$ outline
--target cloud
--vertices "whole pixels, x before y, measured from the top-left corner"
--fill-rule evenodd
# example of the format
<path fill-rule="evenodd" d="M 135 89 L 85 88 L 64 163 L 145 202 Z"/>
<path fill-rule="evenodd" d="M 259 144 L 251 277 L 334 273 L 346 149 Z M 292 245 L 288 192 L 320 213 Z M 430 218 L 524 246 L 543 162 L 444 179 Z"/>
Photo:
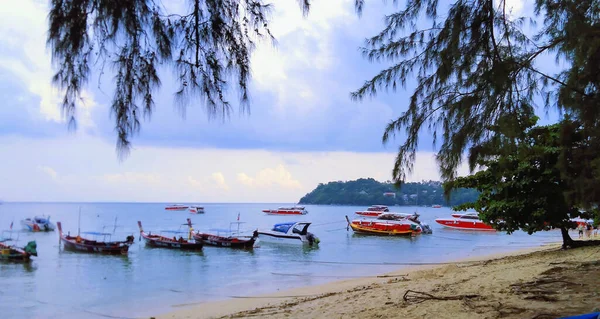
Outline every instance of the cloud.
<path fill-rule="evenodd" d="M 219 188 L 225 190 L 229 190 L 229 187 L 225 181 L 225 179 L 222 173 L 220 172 L 215 172 L 211 174 L 211 181 Z"/>
<path fill-rule="evenodd" d="M 101 176 L 100 179 L 110 183 L 120 183 L 143 184 L 157 184 L 161 182 L 161 178 L 160 175 L 151 173 L 143 173 L 127 172 L 122 173 L 112 174 L 106 174 Z"/>
<path fill-rule="evenodd" d="M 53 169 L 50 167 L 41 165 L 36 168 L 49 176 L 54 180 L 57 180 L 59 176 L 57 172 Z"/>
<path fill-rule="evenodd" d="M 253 178 L 244 173 L 238 173 L 238 182 L 250 187 L 254 187 L 263 188 L 276 186 L 286 188 L 298 189 L 302 187 L 300 181 L 293 179 L 291 174 L 283 165 L 279 165 L 274 168 L 266 168 L 259 171 Z"/>

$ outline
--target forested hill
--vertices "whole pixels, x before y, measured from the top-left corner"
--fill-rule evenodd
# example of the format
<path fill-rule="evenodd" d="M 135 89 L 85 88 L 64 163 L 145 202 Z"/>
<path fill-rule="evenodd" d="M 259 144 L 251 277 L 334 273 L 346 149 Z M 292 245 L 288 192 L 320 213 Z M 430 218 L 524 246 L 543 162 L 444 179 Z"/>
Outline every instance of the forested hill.
<path fill-rule="evenodd" d="M 479 194 L 475 189 L 457 189 L 451 194 L 449 202 L 445 200 L 441 182 L 435 181 L 426 181 L 415 183 L 404 183 L 400 189 L 396 189 L 391 182 L 380 182 L 371 178 L 344 182 L 340 181 L 320 184 L 312 191 L 300 199 L 299 204 L 338 205 L 349 205 L 366 206 L 378 204 L 392 206 L 393 205 L 424 205 L 428 206 L 435 205 L 452 206 L 476 200 Z"/>

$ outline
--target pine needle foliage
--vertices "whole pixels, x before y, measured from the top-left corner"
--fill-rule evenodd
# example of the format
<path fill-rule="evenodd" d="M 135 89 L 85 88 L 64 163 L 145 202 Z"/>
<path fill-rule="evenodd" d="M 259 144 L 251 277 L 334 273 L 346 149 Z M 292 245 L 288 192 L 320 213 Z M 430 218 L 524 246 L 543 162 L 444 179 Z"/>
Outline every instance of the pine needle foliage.
<path fill-rule="evenodd" d="M 465 153 L 469 154 L 469 167 L 474 170 L 483 145 L 493 140 L 498 131 L 492 128 L 499 125 L 508 125 L 503 131 L 504 137 L 515 139 L 523 130 L 519 125 L 512 125 L 513 131 L 506 130 L 516 121 L 533 117 L 537 107 L 553 108 L 571 117 L 582 126 L 587 136 L 600 136 L 598 126 L 598 88 L 600 84 L 600 2 L 595 0 L 535 0 L 535 15 L 528 17 L 516 17 L 510 11 L 505 0 L 457 0 L 443 3 L 436 0 L 407 0 L 403 9 L 386 17 L 382 32 L 366 40 L 362 52 L 369 61 L 385 61 L 392 63 L 350 95 L 355 101 L 375 96 L 383 90 L 395 90 L 412 81 L 417 81 L 410 93 L 408 109 L 387 125 L 383 138 L 384 144 L 400 132 L 406 139 L 399 147 L 393 170 L 393 180 L 400 184 L 412 170 L 418 145 L 419 134 L 428 129 L 439 149 L 437 159 L 443 179 L 448 181 L 453 179 Z M 544 72 L 537 63 L 542 55 L 552 55 L 567 65 L 566 69 L 551 73 Z M 537 21 L 544 21 L 535 33 L 525 31 Z"/>
<path fill-rule="evenodd" d="M 115 75 L 113 81 L 115 86 L 111 107 L 117 135 L 117 150 L 120 155 L 126 155 L 130 149 L 132 136 L 140 130 L 142 116 L 150 117 L 155 107 L 155 93 L 162 83 L 158 73 L 161 65 L 172 69 L 179 87 L 175 94 L 175 101 L 184 108 L 190 103 L 205 105 L 209 117 L 227 117 L 231 111 L 231 102 L 228 98 L 232 87 L 236 89 L 242 111 L 247 110 L 249 104 L 250 56 L 257 42 L 263 39 L 275 41 L 269 29 L 271 5 L 262 0 L 187 0 L 188 8 L 183 14 L 168 12 L 161 0 L 51 0 L 47 44 L 51 50 L 53 63 L 57 71 L 53 78 L 53 83 L 64 92 L 62 107 L 65 115 L 74 125 L 77 105 L 88 82 L 93 68 L 111 67 Z M 309 0 L 298 0 L 303 12 L 307 13 L 310 5 Z"/>

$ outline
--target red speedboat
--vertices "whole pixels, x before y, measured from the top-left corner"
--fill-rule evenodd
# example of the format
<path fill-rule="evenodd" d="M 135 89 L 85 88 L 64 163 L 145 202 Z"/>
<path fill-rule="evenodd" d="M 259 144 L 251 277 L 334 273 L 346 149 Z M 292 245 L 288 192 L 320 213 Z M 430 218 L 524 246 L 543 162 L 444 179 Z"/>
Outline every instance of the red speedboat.
<path fill-rule="evenodd" d="M 383 205 L 374 205 L 369 207 L 366 211 L 357 211 L 354 213 L 361 216 L 370 217 L 376 217 L 386 212 L 389 212 L 389 208 L 387 206 Z"/>
<path fill-rule="evenodd" d="M 184 211 L 188 209 L 189 207 L 189 206 L 178 204 L 172 204 L 174 205 L 169 205 L 165 207 L 165 210 L 176 211 Z"/>
<path fill-rule="evenodd" d="M 291 207 L 280 207 L 276 209 L 267 209 L 263 210 L 263 212 L 269 215 L 304 215 L 308 213 L 304 206 L 295 206 Z"/>
<path fill-rule="evenodd" d="M 451 215 L 454 218 L 439 218 L 435 220 L 437 223 L 449 228 L 458 229 L 468 230 L 489 231 L 495 231 L 496 229 L 480 220 L 477 213 L 456 213 Z"/>
<path fill-rule="evenodd" d="M 390 213 L 383 213 L 375 219 L 361 220 L 352 220 L 351 222 L 347 219 L 351 228 L 357 233 L 376 235 L 405 236 L 413 236 L 422 233 L 423 229 L 417 219 L 417 215 L 411 218 L 408 217 L 413 215 Z"/>

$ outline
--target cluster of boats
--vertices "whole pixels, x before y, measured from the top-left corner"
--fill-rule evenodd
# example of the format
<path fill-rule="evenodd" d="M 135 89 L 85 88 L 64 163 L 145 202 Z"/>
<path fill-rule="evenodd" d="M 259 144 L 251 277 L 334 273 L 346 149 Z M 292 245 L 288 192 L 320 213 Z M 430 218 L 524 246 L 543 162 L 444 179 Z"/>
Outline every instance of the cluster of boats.
<path fill-rule="evenodd" d="M 431 233 L 431 229 L 429 225 L 420 221 L 417 213 L 412 214 L 394 213 L 390 212 L 388 206 L 382 205 L 373 205 L 362 211 L 356 211 L 355 214 L 364 218 L 351 221 L 346 217 L 350 227 L 356 232 L 368 234 L 391 235 L 416 235 L 422 233 Z M 468 230 L 495 231 L 493 227 L 480 220 L 477 213 L 454 213 L 451 218 L 441 218 L 435 219 L 435 222 L 445 227 L 456 229 Z"/>

